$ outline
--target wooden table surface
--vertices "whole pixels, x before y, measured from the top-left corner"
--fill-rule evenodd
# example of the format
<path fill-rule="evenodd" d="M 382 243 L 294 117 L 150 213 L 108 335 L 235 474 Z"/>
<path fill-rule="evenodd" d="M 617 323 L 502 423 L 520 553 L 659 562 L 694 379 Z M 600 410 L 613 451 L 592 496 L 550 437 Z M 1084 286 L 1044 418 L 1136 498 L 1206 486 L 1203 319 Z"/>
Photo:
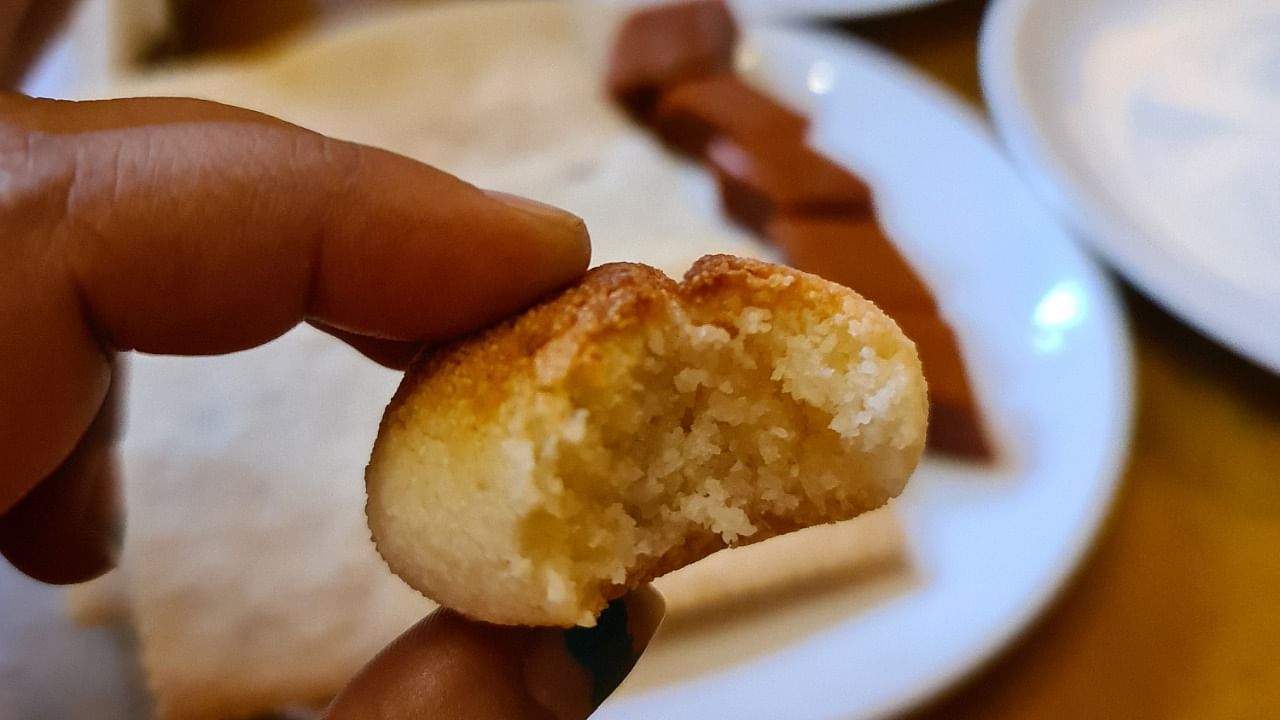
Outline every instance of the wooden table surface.
<path fill-rule="evenodd" d="M 1131 456 L 1115 509 L 1089 560 L 1070 586 L 1036 626 L 1003 655 L 956 690 L 911 717 L 921 720 L 949 719 L 1256 718 L 1280 716 L 1280 379 L 1222 350 L 1126 286 L 1125 296 L 1135 344 L 1137 409 Z M 949 0 L 917 11 L 842 24 L 845 29 L 891 51 L 981 108 L 982 102 L 976 64 L 977 37 L 986 0 Z M 182 0 L 190 9 L 188 51 L 215 48 L 220 44 L 212 18 L 235 14 L 229 45 L 255 41 L 314 12 L 394 0 L 296 0 L 274 4 L 239 0 Z M 257 23 L 243 23 L 245 13 L 259 15 Z"/>

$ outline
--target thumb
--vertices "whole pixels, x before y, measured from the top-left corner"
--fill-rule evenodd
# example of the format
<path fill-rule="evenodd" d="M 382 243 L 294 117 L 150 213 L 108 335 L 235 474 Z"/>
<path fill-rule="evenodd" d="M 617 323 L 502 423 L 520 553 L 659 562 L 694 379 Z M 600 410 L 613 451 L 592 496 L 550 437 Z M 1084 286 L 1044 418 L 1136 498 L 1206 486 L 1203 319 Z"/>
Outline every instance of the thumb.
<path fill-rule="evenodd" d="M 465 718 L 472 720 L 584 720 L 613 692 L 631 670 L 660 623 L 665 605 L 660 595 L 648 585 L 608 605 L 595 627 L 563 629 L 496 626 L 472 621 L 446 609 L 439 610 L 403 634 L 366 666 L 332 702 L 325 720 L 393 720 L 430 717 Z"/>

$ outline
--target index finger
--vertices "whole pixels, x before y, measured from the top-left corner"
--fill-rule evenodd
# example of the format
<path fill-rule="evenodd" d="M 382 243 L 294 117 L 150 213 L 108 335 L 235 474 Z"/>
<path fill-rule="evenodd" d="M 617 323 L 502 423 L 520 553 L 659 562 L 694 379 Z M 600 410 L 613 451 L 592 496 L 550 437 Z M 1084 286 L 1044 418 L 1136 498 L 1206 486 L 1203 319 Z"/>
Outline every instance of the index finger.
<path fill-rule="evenodd" d="M 490 195 L 450 175 L 392 153 L 334 140 L 292 126 L 229 118 L 225 106 L 209 105 L 209 121 L 186 105 L 173 121 L 136 127 L 101 120 L 113 103 L 59 105 L 55 130 L 40 132 L 40 109 L 24 114 L 21 126 L 0 127 L 1 202 L 0 321 L 0 466 L 10 471 L 0 486 L 1 514 L 64 459 L 99 407 L 106 388 L 106 352 L 133 349 L 154 353 L 199 354 L 231 352 L 264 343 L 306 318 L 347 332 L 394 340 L 436 341 L 492 323 L 578 276 L 586 267 L 590 250 L 584 225 L 572 215 L 527 201 Z"/>

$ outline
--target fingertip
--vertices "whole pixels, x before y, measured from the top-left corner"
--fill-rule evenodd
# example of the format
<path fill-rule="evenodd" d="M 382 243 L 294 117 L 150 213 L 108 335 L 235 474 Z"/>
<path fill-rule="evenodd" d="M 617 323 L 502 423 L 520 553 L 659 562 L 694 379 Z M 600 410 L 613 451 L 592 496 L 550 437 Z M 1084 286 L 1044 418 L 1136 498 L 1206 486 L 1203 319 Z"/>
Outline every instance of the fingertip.
<path fill-rule="evenodd" d="M 0 519 L 0 553 L 19 571 L 38 581 L 55 585 L 64 585 L 88 581 L 104 574 L 116 566 L 123 537 L 123 519 L 115 453 L 111 446 L 90 439 L 79 447 L 58 471 L 38 485 Z"/>
<path fill-rule="evenodd" d="M 578 280 L 585 274 L 591 259 L 590 235 L 585 220 L 571 212 L 525 197 L 487 189 L 481 194 L 493 218 L 484 224 L 489 239 L 483 243 L 492 260 L 486 264 L 484 282 L 493 301 L 507 308 L 497 319 L 519 311 Z"/>
<path fill-rule="evenodd" d="M 326 720 L 361 720 L 365 718 L 464 717 L 474 720 L 507 720 L 511 718 L 552 718 L 556 720 L 585 720 L 624 681 L 660 625 L 666 603 L 648 585 L 610 603 L 593 627 L 568 629 L 497 626 L 471 620 L 441 608 L 395 640 L 364 668 L 336 698 L 327 711 Z"/>
<path fill-rule="evenodd" d="M 589 233 L 585 221 L 580 217 L 566 210 L 529 198 L 500 191 L 488 190 L 484 193 L 506 206 L 530 217 L 544 228 L 541 239 L 546 246 L 546 255 L 550 263 L 563 268 L 566 282 L 582 274 L 590 263 L 591 247 Z"/>
<path fill-rule="evenodd" d="M 91 423 L 63 463 L 0 517 L 0 553 L 17 569 L 32 578 L 50 584 L 63 585 L 89 581 L 104 574 L 116 566 L 122 548 L 125 521 L 116 447 L 126 375 L 120 363 L 112 363 L 110 386 Z"/>
<path fill-rule="evenodd" d="M 522 682 L 521 669 L 536 631 L 530 628 L 497 626 L 475 622 L 446 609 L 439 609 L 398 637 L 365 666 L 332 701 L 325 714 L 326 720 L 388 720 L 427 717 L 465 717 L 474 720 L 492 720 L 546 716 L 533 712 L 539 708 Z"/>

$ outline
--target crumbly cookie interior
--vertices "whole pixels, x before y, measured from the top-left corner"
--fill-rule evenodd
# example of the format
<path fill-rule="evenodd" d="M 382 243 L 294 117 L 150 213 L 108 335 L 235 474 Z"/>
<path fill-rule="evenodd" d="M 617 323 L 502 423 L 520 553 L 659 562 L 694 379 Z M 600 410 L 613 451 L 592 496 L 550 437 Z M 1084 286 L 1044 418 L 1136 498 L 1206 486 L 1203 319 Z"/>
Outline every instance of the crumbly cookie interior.
<path fill-rule="evenodd" d="M 902 349 L 879 332 L 860 332 L 865 313 L 851 306 L 832 313 L 829 304 L 723 307 L 724 297 L 707 304 L 672 302 L 662 310 L 668 319 L 621 332 L 600 345 L 598 356 L 571 368 L 563 393 L 548 391 L 526 406 L 542 411 L 510 415 L 503 450 L 527 470 L 540 500 L 519 524 L 519 547 L 546 592 L 547 605 L 591 607 L 636 575 L 655 575 L 683 564 L 678 558 L 707 554 L 698 545 L 738 544 L 879 505 L 901 487 L 875 488 L 849 478 L 861 466 L 889 478 L 905 478 L 911 468 L 885 467 L 901 460 L 903 448 L 917 441 L 918 427 L 894 419 L 913 416 L 900 405 L 914 401 L 907 364 L 894 355 Z M 851 464 L 850 457 L 867 457 L 869 462 Z"/>

